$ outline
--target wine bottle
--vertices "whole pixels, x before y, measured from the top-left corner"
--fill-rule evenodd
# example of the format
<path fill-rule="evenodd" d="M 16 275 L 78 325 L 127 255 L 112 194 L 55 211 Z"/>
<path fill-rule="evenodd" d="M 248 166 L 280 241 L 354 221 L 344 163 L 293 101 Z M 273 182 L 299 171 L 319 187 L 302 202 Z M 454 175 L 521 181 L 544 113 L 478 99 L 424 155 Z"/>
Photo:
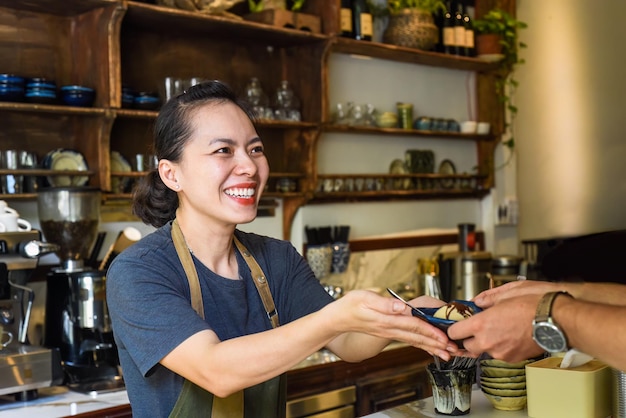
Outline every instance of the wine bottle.
<path fill-rule="evenodd" d="M 454 22 L 454 18 L 451 7 L 451 3 L 448 1 L 446 4 L 446 9 L 443 15 L 442 30 L 442 34 L 443 52 L 447 54 L 455 54 L 455 43 Z"/>
<path fill-rule="evenodd" d="M 340 28 L 342 37 L 346 37 L 353 38 L 353 26 L 352 17 L 351 0 L 341 0 L 340 19 Z"/>
<path fill-rule="evenodd" d="M 454 40 L 455 46 L 454 53 L 457 55 L 464 56 L 466 51 L 465 41 L 466 33 L 463 18 L 463 4 L 457 0 L 454 21 Z"/>
<path fill-rule="evenodd" d="M 471 18 L 467 7 L 465 7 L 463 18 L 465 30 L 465 56 L 471 57 L 475 57 L 475 35 L 473 26 Z"/>
<path fill-rule="evenodd" d="M 353 38 L 359 40 L 371 41 L 373 33 L 373 23 L 372 16 L 369 10 L 366 0 L 352 0 L 351 2 L 353 29 Z"/>

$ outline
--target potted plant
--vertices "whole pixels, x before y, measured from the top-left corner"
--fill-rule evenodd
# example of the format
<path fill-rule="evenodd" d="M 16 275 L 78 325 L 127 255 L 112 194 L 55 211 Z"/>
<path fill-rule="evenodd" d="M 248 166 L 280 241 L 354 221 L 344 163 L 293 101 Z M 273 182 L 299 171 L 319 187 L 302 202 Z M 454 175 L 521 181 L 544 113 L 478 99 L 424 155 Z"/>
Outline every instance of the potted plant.
<path fill-rule="evenodd" d="M 248 0 L 249 9 L 251 13 L 244 16 L 245 19 L 268 24 L 276 26 L 307 31 L 317 33 L 321 33 L 321 24 L 319 16 L 304 13 L 300 12 L 306 0 Z"/>
<path fill-rule="evenodd" d="M 387 27 L 383 35 L 383 42 L 401 46 L 419 49 L 428 50 L 432 49 L 437 42 L 438 38 L 438 29 L 434 22 L 433 13 L 441 10 L 445 10 L 445 6 L 441 0 L 387 0 L 386 7 L 382 7 L 369 1 L 370 10 L 375 17 L 382 17 L 389 16 L 389 21 Z"/>
<path fill-rule="evenodd" d="M 502 143 L 512 151 L 514 147 L 514 122 L 518 110 L 513 101 L 513 96 L 518 85 L 517 81 L 514 76 L 514 69 L 525 61 L 519 56 L 519 50 L 527 46 L 518 39 L 518 31 L 527 27 L 526 23 L 519 20 L 502 9 L 493 9 L 480 18 L 474 19 L 473 25 L 476 36 L 476 49 L 478 58 L 498 61 L 501 69 L 496 78 L 496 87 L 498 96 L 504 104 L 509 113 L 508 121 L 505 125 L 505 131 L 509 131 L 510 135 L 509 139 Z"/>
<path fill-rule="evenodd" d="M 256 13 L 260 12 L 264 10 L 269 10 L 274 9 L 285 10 L 289 9 L 290 11 L 295 12 L 299 11 L 305 3 L 305 0 L 295 0 L 290 3 L 288 8 L 286 0 L 248 0 L 249 9 L 251 13 Z"/>

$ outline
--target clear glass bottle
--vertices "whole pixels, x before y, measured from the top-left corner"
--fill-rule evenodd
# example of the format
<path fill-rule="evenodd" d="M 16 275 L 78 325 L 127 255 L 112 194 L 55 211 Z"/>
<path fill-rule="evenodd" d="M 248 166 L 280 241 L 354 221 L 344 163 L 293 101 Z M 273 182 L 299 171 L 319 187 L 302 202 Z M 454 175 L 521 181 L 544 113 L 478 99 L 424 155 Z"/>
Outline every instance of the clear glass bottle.
<path fill-rule="evenodd" d="M 300 100 L 295 94 L 288 81 L 286 80 L 282 80 L 280 85 L 276 92 L 274 100 L 274 112 L 276 119 L 281 120 L 301 121 L 300 106 Z"/>
<path fill-rule="evenodd" d="M 262 87 L 257 77 L 252 77 L 247 84 L 245 89 L 246 99 L 250 104 L 253 108 L 259 118 L 266 118 L 269 100 Z"/>

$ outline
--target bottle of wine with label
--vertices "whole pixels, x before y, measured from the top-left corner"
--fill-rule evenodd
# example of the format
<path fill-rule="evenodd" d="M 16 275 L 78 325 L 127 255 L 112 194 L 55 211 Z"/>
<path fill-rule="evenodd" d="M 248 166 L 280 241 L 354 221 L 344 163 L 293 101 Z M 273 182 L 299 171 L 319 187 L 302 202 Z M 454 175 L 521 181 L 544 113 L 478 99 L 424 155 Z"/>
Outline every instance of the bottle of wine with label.
<path fill-rule="evenodd" d="M 353 29 L 353 38 L 359 40 L 371 41 L 373 33 L 373 19 L 368 7 L 366 0 L 352 0 L 351 2 Z"/>
<path fill-rule="evenodd" d="M 455 30 L 454 32 L 455 25 L 454 16 L 452 12 L 451 3 L 449 0 L 446 4 L 446 9 L 443 15 L 442 30 L 442 38 L 443 48 L 442 52 L 449 54 L 455 54 Z"/>
<path fill-rule="evenodd" d="M 461 56 L 466 56 L 466 44 L 465 46 L 466 31 L 463 18 L 463 5 L 460 1 L 456 1 L 456 9 L 454 17 L 454 41 L 455 45 L 454 54 Z"/>
<path fill-rule="evenodd" d="M 340 24 L 341 36 L 344 37 L 353 38 L 353 24 L 352 15 L 351 0 L 341 0 L 340 19 Z"/>

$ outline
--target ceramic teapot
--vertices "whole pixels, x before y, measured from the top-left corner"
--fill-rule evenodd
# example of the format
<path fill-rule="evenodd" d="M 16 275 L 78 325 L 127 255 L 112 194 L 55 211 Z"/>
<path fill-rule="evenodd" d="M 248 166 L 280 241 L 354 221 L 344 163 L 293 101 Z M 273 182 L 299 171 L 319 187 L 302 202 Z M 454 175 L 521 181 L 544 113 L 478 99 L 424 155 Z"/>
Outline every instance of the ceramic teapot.
<path fill-rule="evenodd" d="M 10 208 L 5 201 L 0 200 L 0 232 L 19 232 L 30 231 L 32 228 L 30 223 L 24 219 L 20 219 L 18 212 L 14 209 Z"/>

